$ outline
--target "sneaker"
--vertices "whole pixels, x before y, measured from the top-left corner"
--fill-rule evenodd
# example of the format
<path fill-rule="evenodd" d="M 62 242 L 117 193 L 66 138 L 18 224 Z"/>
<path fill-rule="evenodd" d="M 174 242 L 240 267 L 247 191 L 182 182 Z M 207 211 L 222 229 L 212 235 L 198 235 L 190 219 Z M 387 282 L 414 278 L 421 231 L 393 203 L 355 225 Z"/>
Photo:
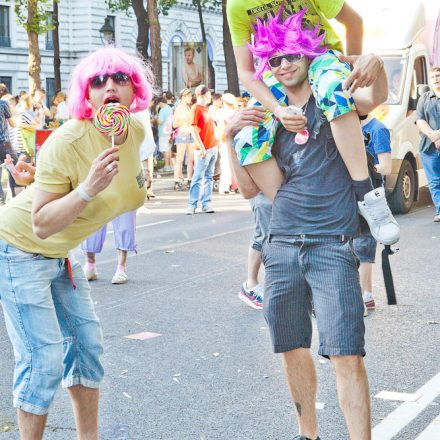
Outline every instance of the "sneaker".
<path fill-rule="evenodd" d="M 378 242 L 384 245 L 391 245 L 397 242 L 400 237 L 400 228 L 397 222 L 394 218 L 390 210 L 386 200 L 384 187 L 380 187 L 369 192 L 365 195 L 363 202 L 358 202 L 359 211 L 368 223 L 372 235 Z"/>
<path fill-rule="evenodd" d="M 246 282 L 244 282 L 241 286 L 238 296 L 241 300 L 251 307 L 255 309 L 262 309 L 263 307 L 263 299 L 261 295 L 260 295 L 256 292 L 256 288 L 253 289 L 255 290 L 248 290 L 246 287 Z"/>
<path fill-rule="evenodd" d="M 293 440 L 313 440 L 309 438 L 304 436 L 298 435 L 294 437 Z M 320 440 L 320 437 L 317 437 L 316 440 Z"/>
<path fill-rule="evenodd" d="M 373 297 L 371 293 L 369 292 L 364 292 L 363 296 L 363 300 L 366 308 L 368 310 L 374 310 L 375 308 L 375 302 Z"/>
<path fill-rule="evenodd" d="M 98 273 L 96 267 L 92 267 L 87 264 L 83 267 L 83 268 L 86 278 L 88 281 L 92 281 L 97 280 L 98 276 L 97 278 Z"/>
<path fill-rule="evenodd" d="M 188 207 L 185 212 L 186 215 L 191 215 L 195 214 L 196 210 L 196 208 L 190 207 Z"/>
<path fill-rule="evenodd" d="M 434 222 L 440 222 L 440 213 L 438 213 L 434 216 L 433 221 Z"/>
<path fill-rule="evenodd" d="M 111 282 L 113 283 L 111 284 L 123 284 L 127 283 L 128 279 L 128 276 L 126 272 L 119 270 L 117 270 L 114 275 Z"/>
<path fill-rule="evenodd" d="M 202 207 L 202 212 L 207 213 L 213 213 L 215 212 L 213 208 L 209 205 L 205 205 L 207 206 Z"/>

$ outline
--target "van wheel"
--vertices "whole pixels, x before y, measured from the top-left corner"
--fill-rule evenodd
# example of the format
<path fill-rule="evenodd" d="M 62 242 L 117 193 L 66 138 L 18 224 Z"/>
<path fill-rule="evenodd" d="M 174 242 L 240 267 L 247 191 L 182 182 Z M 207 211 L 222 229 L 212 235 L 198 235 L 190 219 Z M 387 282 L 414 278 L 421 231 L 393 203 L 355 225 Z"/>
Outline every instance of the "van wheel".
<path fill-rule="evenodd" d="M 415 188 L 415 174 L 413 166 L 409 161 L 405 159 L 402 164 L 397 180 L 395 189 L 389 197 L 389 204 L 393 213 L 398 214 L 403 214 L 409 212 L 414 200 Z"/>

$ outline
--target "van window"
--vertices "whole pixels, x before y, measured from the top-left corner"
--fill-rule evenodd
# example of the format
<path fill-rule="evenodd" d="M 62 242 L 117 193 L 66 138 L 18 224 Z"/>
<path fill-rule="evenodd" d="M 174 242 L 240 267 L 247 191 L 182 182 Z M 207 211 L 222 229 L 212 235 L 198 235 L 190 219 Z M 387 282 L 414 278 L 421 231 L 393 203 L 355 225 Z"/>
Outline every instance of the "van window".
<path fill-rule="evenodd" d="M 396 56 L 387 56 L 383 57 L 385 70 L 386 70 L 388 79 L 388 88 L 389 92 L 386 104 L 399 104 L 401 100 L 402 88 L 402 80 L 404 76 L 404 71 L 406 67 L 406 59 L 402 57 Z"/>
<path fill-rule="evenodd" d="M 426 63 L 425 58 L 422 56 L 415 59 L 414 65 L 414 69 L 412 74 L 412 78 L 410 92 L 410 105 L 414 106 L 417 100 L 418 96 L 417 94 L 418 90 L 418 85 L 423 84 L 427 84 L 428 80 L 426 76 Z"/>

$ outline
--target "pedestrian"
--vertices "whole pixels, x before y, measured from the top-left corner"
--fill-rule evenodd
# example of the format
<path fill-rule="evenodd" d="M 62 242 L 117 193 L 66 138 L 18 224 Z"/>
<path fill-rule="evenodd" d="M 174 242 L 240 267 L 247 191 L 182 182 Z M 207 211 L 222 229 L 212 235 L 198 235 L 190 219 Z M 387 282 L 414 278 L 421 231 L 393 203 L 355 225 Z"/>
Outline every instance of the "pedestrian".
<path fill-rule="evenodd" d="M 136 210 L 124 213 L 116 218 L 112 221 L 115 246 L 117 253 L 117 258 L 118 262 L 116 271 L 111 280 L 111 284 L 124 284 L 128 282 L 127 265 L 128 251 L 136 252 L 136 241 L 135 237 L 136 227 Z M 96 254 L 102 251 L 107 232 L 107 224 L 81 243 L 81 249 L 86 255 L 86 262 L 84 266 L 84 272 L 88 281 L 93 281 L 98 279 L 98 273 L 96 263 Z"/>
<path fill-rule="evenodd" d="M 65 122 L 70 119 L 69 107 L 67 101 L 67 97 L 65 93 L 61 91 L 58 91 L 53 100 L 53 104 L 56 105 L 57 109 L 55 117 L 58 122 L 62 125 Z"/>
<path fill-rule="evenodd" d="M 81 266 L 70 252 L 88 236 L 124 212 L 131 211 L 142 205 L 145 197 L 144 176 L 139 160 L 139 147 L 144 135 L 142 127 L 132 118 L 127 131 L 113 139 L 117 147 L 111 148 L 112 140 L 94 127 L 93 116 L 101 106 L 109 102 L 118 102 L 135 112 L 147 108 L 152 92 L 148 80 L 151 75 L 140 59 L 115 48 L 107 47 L 91 53 L 79 63 L 73 71 L 69 96 L 70 113 L 74 117 L 58 129 L 47 139 L 39 154 L 35 182 L 3 208 L 0 218 L 0 293 L 6 328 L 14 350 L 15 362 L 13 401 L 18 413 L 18 425 L 21 437 L 38 440 L 43 438 L 48 412 L 60 383 L 68 388 L 75 417 L 77 437 L 83 439 L 98 439 L 98 413 L 99 385 L 103 377 L 103 369 L 100 358 L 102 353 L 102 333 L 90 294 L 90 289 Z"/>
<path fill-rule="evenodd" d="M 162 154 L 164 159 L 164 167 L 158 171 L 162 172 L 169 172 L 174 170 L 171 164 L 171 147 L 170 143 L 171 131 L 172 123 L 173 111 L 171 107 L 168 103 L 166 98 L 162 96 L 158 98 L 158 102 L 157 106 L 158 110 L 157 120 L 158 132 L 158 138 L 159 150 Z"/>
<path fill-rule="evenodd" d="M 254 221 L 255 229 L 248 252 L 247 267 L 247 280 L 241 285 L 238 296 L 241 300 L 254 309 L 263 309 L 264 290 L 258 279 L 260 270 L 262 263 L 261 258 L 261 254 L 263 246 L 268 237 L 269 225 L 272 212 L 272 203 L 261 193 L 250 200 Z"/>
<path fill-rule="evenodd" d="M 220 167 L 221 172 L 219 182 L 219 194 L 230 194 L 232 183 L 232 176 L 229 161 L 229 150 L 226 144 L 225 133 L 225 127 L 236 111 L 236 99 L 234 95 L 230 93 L 225 93 L 222 97 L 223 106 L 217 117 L 217 137 L 219 140 Z"/>
<path fill-rule="evenodd" d="M 434 67 L 430 70 L 429 77 L 431 90 L 422 95 L 418 101 L 417 110 L 417 125 L 421 133 L 420 152 L 420 156 L 428 182 L 429 188 L 435 209 L 434 222 L 440 222 L 440 67 Z"/>
<path fill-rule="evenodd" d="M 175 189 L 182 189 L 184 180 L 182 168 L 186 154 L 187 168 L 187 180 L 186 185 L 189 190 L 194 168 L 194 142 L 192 120 L 193 120 L 192 103 L 193 94 L 191 90 L 187 88 L 180 91 L 180 103 L 176 106 L 173 117 L 173 127 L 177 129 L 177 135 L 175 140 L 176 148 L 176 159 L 174 167 L 174 175 Z"/>
<path fill-rule="evenodd" d="M 194 137 L 196 146 L 195 157 L 195 168 L 193 177 L 189 191 L 189 195 L 186 214 L 195 214 L 200 197 L 202 181 L 203 181 L 203 192 L 201 196 L 202 213 L 214 213 L 211 202 L 213 187 L 213 174 L 218 151 L 218 142 L 215 136 L 215 124 L 209 114 L 208 105 L 211 101 L 211 91 L 204 85 L 199 85 L 195 90 L 197 101 L 193 110 L 193 115 Z"/>
<path fill-rule="evenodd" d="M 313 133 L 306 126 L 304 115 L 299 118 L 300 109 L 287 108 L 285 92 L 273 78 L 268 67 L 278 67 L 284 63 L 298 63 L 303 55 L 313 58 L 309 71 L 309 80 L 318 105 L 322 108 L 331 125 L 336 144 L 352 178 L 361 212 L 375 236 L 384 244 L 393 244 L 399 239 L 399 228 L 388 207 L 385 194 L 374 191 L 369 177 L 365 149 L 356 111 L 360 114 L 366 114 L 387 99 L 387 81 L 382 59 L 372 54 L 358 57 L 345 57 L 341 54 L 342 44 L 326 19 L 336 17 L 348 26 L 349 48 L 357 47 L 355 53 L 361 53 L 361 43 L 362 29 L 360 16 L 342 0 L 332 2 L 325 0 L 318 1 L 316 8 L 311 0 L 301 4 L 299 12 L 292 14 L 292 8 L 285 5 L 280 6 L 274 2 L 255 0 L 250 2 L 241 0 L 228 0 L 228 20 L 232 36 L 239 75 L 244 85 L 270 112 L 261 126 L 249 128 L 247 134 L 237 141 L 237 148 L 241 149 L 241 163 L 249 167 L 249 172 L 263 192 L 271 199 L 279 186 L 281 175 L 275 172 L 276 164 L 270 153 L 274 133 L 279 122 L 290 131 L 298 132 L 304 143 Z M 307 40 L 299 41 L 295 36 L 292 27 L 304 18 L 315 25 L 315 29 L 309 29 Z M 264 179 L 266 168 L 272 168 L 274 179 Z M 365 197 L 369 192 L 370 197 L 377 194 L 374 204 L 364 202 Z M 252 54 L 260 59 L 256 73 L 252 61 Z M 377 221 L 376 208 L 387 214 Z M 273 29 L 277 26 L 280 33 L 276 41 Z M 252 33 L 258 44 L 249 44 Z M 268 32 L 268 39 L 262 37 L 263 28 Z M 354 63 L 354 69 L 351 73 L 348 61 Z M 266 24 L 260 19 L 265 16 L 269 17 Z M 356 90 L 365 86 L 370 86 L 364 90 Z M 346 84 L 352 85 L 348 91 Z"/>
<path fill-rule="evenodd" d="M 6 100 L 2 99 L 8 92 L 7 86 L 0 82 L 0 204 L 4 204 L 6 200 L 6 196 L 3 189 L 2 182 L 2 176 L 3 168 L 1 165 L 3 164 L 7 154 L 9 154 L 15 158 L 13 159 L 18 159 L 12 149 L 9 132 L 9 127 L 14 128 L 16 125 L 8 103 Z"/>
<path fill-rule="evenodd" d="M 368 115 L 360 118 L 364 141 L 367 152 L 371 157 L 374 163 L 374 172 L 382 176 L 386 176 L 391 173 L 392 163 L 391 156 L 390 133 L 386 126 L 376 118 Z M 354 238 L 353 243 L 353 247 L 356 255 L 360 263 L 359 268 L 360 283 L 366 312 L 363 315 L 367 315 L 369 310 L 375 310 L 375 302 L 372 287 L 372 270 L 375 259 L 377 243 L 371 233 L 366 233 Z M 379 185 L 383 186 L 382 180 Z"/>
<path fill-rule="evenodd" d="M 20 129 L 20 133 L 23 147 L 27 155 L 32 158 L 35 158 L 36 150 L 35 132 L 40 128 L 41 123 L 38 115 L 33 110 L 29 94 L 25 91 L 21 91 L 19 95 L 19 102 L 16 107 L 17 114 L 19 119 L 18 125 Z"/>
<path fill-rule="evenodd" d="M 283 179 L 272 205 L 272 215 L 269 227 L 269 237 L 262 249 L 262 258 L 265 269 L 264 300 L 263 311 L 269 327 L 274 352 L 283 354 L 284 369 L 296 413 L 300 433 L 295 439 L 319 439 L 315 407 L 317 386 L 315 369 L 310 350 L 312 331 L 311 314 L 313 301 L 319 335 L 319 355 L 330 358 L 335 370 L 339 403 L 345 418 L 351 440 L 369 440 L 371 435 L 370 397 L 367 376 L 363 360 L 365 354 L 364 335 L 363 305 L 356 260 L 350 239 L 357 234 L 359 223 L 356 206 L 356 196 L 349 172 L 336 146 L 330 124 L 312 92 L 308 79 L 308 71 L 311 60 L 303 55 L 298 61 L 269 68 L 275 79 L 282 84 L 287 95 L 287 103 L 303 109 L 311 135 L 306 143 L 281 125 L 276 132 L 272 152 L 283 173 Z M 266 112 L 258 106 L 243 110 L 228 125 L 227 138 L 230 146 L 232 163 L 241 194 L 248 198 L 256 196 L 260 191 L 245 167 L 241 166 L 232 146 L 234 136 L 243 126 L 262 122 Z M 305 41 L 304 29 L 299 22 L 291 27 L 299 41 Z M 278 19 L 265 34 L 269 39 L 271 35 L 280 36 Z M 282 54 L 281 49 L 275 48 L 275 56 Z M 265 179 L 273 178 L 269 172 Z M 254 44 L 259 44 L 258 34 Z M 312 44 L 316 39 L 306 39 Z"/>

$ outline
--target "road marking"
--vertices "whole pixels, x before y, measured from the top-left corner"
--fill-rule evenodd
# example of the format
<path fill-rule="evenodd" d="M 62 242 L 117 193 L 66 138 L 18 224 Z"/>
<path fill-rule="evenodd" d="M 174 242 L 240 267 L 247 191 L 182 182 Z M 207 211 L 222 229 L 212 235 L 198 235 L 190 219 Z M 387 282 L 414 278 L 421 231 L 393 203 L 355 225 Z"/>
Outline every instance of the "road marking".
<path fill-rule="evenodd" d="M 392 412 L 373 429 L 372 435 L 372 440 L 390 440 L 422 412 L 436 397 L 440 395 L 440 372 L 414 393 L 416 394 L 420 394 L 421 398 L 414 402 L 405 402 Z"/>
<path fill-rule="evenodd" d="M 140 225 L 136 226 L 136 230 L 139 229 L 148 227 L 158 225 L 167 223 L 176 221 L 173 219 L 168 219 L 170 220 L 165 220 L 152 223 Z M 115 232 L 112 230 L 108 231 L 107 230 L 107 234 L 112 234 Z"/>
<path fill-rule="evenodd" d="M 129 259 L 141 256 L 147 254 L 160 251 L 165 251 L 168 249 L 174 249 L 180 247 L 198 243 L 209 240 L 222 237 L 227 235 L 246 231 L 251 230 L 255 228 L 255 226 L 248 226 L 246 227 L 230 231 L 223 232 L 218 234 L 211 235 L 203 238 L 185 241 L 176 243 L 172 243 L 154 248 L 139 252 L 136 254 L 129 254 L 128 257 Z M 116 259 L 114 257 L 105 260 L 99 261 L 99 265 L 110 264 L 110 263 L 114 264 Z"/>
<path fill-rule="evenodd" d="M 432 440 L 437 438 L 438 439 L 440 435 L 440 415 L 434 419 L 434 421 L 415 439 L 418 440 Z"/>

